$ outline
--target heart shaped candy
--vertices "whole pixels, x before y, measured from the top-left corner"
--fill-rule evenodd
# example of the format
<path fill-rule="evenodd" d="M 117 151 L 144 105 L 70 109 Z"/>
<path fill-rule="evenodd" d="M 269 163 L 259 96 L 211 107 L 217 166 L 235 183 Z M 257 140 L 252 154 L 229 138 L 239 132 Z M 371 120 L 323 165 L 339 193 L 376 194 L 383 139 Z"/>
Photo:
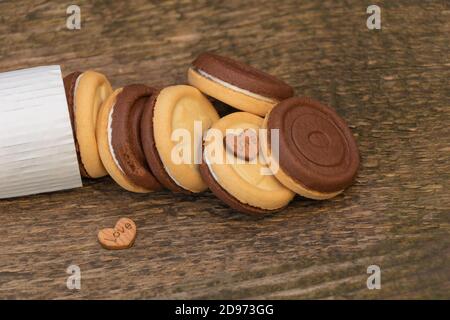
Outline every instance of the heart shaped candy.
<path fill-rule="evenodd" d="M 126 218 L 119 219 L 114 228 L 107 228 L 100 230 L 98 234 L 98 238 L 100 243 L 104 248 L 112 250 L 116 250 L 130 248 L 133 244 L 136 237 L 136 233 L 137 231 L 135 223 L 130 219 Z"/>
<path fill-rule="evenodd" d="M 228 134 L 224 139 L 225 144 L 227 149 L 237 157 L 243 160 L 248 161 L 252 161 L 258 154 L 258 136 L 255 130 L 251 129 L 246 129 L 238 135 Z"/>

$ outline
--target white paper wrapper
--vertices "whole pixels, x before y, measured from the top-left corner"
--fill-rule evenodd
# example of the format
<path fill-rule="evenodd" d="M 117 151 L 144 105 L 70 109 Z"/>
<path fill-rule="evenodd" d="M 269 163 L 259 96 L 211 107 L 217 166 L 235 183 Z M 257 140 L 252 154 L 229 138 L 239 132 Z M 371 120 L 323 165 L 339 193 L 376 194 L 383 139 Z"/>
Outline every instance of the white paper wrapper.
<path fill-rule="evenodd" d="M 46 66 L 3 73 L 0 73 L 0 199 L 53 191 L 81 187 L 82 183 L 79 170 L 61 71 L 60 66 Z"/>

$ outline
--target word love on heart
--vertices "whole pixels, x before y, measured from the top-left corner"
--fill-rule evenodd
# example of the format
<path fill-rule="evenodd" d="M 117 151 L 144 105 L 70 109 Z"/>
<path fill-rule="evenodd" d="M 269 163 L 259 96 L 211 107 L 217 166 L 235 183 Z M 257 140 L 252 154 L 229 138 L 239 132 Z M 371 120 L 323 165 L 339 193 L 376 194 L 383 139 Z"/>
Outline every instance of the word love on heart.
<path fill-rule="evenodd" d="M 130 248 L 133 244 L 136 237 L 136 233 L 137 231 L 135 223 L 131 219 L 127 218 L 121 218 L 116 224 L 114 228 L 106 228 L 99 231 L 98 235 L 98 239 L 100 243 L 104 248 L 112 250 L 117 250 Z"/>

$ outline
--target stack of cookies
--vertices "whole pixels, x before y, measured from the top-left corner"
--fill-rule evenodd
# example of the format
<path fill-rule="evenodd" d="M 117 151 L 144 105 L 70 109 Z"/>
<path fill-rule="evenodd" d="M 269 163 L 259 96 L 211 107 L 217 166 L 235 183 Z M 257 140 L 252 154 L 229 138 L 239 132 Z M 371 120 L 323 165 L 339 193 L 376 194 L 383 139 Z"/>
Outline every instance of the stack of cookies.
<path fill-rule="evenodd" d="M 189 194 L 200 193 L 210 189 L 218 198 L 237 211 L 250 214 L 259 214 L 277 211 L 287 206 L 296 194 L 313 199 L 327 199 L 336 196 L 353 182 L 359 165 L 357 145 L 349 128 L 333 109 L 309 98 L 294 97 L 294 89 L 280 79 L 237 61 L 211 53 L 203 53 L 194 60 L 188 71 L 188 85 L 176 85 L 160 89 L 141 84 L 129 85 L 114 91 L 105 76 L 92 71 L 71 73 L 64 80 L 81 174 L 88 178 L 97 178 L 108 174 L 124 189 L 133 192 L 145 193 L 163 189 Z M 218 100 L 239 110 L 220 118 L 210 98 Z"/>

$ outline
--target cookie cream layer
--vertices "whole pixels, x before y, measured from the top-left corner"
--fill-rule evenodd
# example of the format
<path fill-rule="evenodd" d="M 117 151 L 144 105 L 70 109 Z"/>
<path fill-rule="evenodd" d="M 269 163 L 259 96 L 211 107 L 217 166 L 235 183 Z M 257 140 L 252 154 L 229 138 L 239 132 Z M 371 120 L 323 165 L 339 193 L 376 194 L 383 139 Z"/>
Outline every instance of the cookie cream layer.
<path fill-rule="evenodd" d="M 107 130 L 108 142 L 109 150 L 115 164 L 119 169 L 123 174 L 124 172 L 120 165 L 115 153 L 114 149 L 112 145 L 112 116 L 114 111 L 115 103 L 111 108 L 111 109 L 108 116 L 108 121 Z"/>
<path fill-rule="evenodd" d="M 194 71 L 198 72 L 198 73 L 206 78 L 211 80 L 227 88 L 237 92 L 241 93 L 259 100 L 265 101 L 269 103 L 276 103 L 277 101 L 266 97 L 241 88 L 215 77 L 200 69 L 194 67 Z"/>
<path fill-rule="evenodd" d="M 195 87 L 205 94 L 225 103 L 237 109 L 258 115 L 263 116 L 277 104 L 277 101 L 266 98 L 237 87 L 207 74 L 201 74 L 198 70 L 191 67 L 188 71 L 188 80 L 189 84 Z"/>
<path fill-rule="evenodd" d="M 74 92 L 76 92 L 78 88 L 80 81 L 83 75 L 83 73 L 77 77 L 74 88 Z M 73 104 L 73 108 L 74 118 L 75 116 L 75 115 L 77 107 L 76 99 L 76 95 L 74 94 Z M 76 121 L 74 121 L 74 124 L 76 124 Z"/>
<path fill-rule="evenodd" d="M 211 174 L 215 181 L 219 183 L 219 179 L 215 173 L 212 167 L 211 162 L 211 161 L 208 156 L 208 151 L 207 153 L 205 149 L 203 153 L 203 158 L 208 167 L 209 170 Z"/>

